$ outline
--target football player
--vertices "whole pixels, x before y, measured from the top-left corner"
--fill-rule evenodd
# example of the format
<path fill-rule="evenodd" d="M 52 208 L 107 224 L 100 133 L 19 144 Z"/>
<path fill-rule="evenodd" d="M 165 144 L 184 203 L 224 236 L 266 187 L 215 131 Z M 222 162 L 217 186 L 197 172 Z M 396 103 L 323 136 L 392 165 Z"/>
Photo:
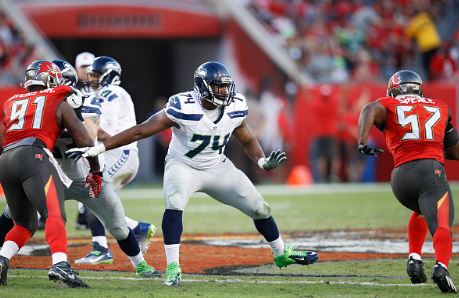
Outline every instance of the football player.
<path fill-rule="evenodd" d="M 119 132 L 136 124 L 134 106 L 130 95 L 120 86 L 121 66 L 114 58 L 106 56 L 102 56 L 94 59 L 91 65 L 87 67 L 88 81 L 89 87 L 92 95 L 97 97 L 101 111 L 99 128 L 97 132 L 98 141 L 102 141 L 111 135 Z M 111 150 L 104 154 L 105 164 L 104 172 L 107 179 L 111 180 L 116 194 L 115 198 L 119 200 L 119 190 L 133 180 L 137 173 L 139 165 L 138 152 L 136 142 L 116 149 Z M 105 229 L 102 223 L 91 211 L 85 212 L 92 235 L 92 239 L 93 249 L 84 257 L 76 260 L 76 264 L 90 264 L 111 263 L 113 260 L 112 256 L 108 249 L 107 239 L 105 235 Z M 136 221 L 126 216 L 126 221 L 130 229 L 132 229 L 141 247 L 142 252 L 146 252 L 155 228 L 153 224 Z"/>
<path fill-rule="evenodd" d="M 156 277 L 160 276 L 160 272 L 146 263 L 134 233 L 128 227 L 125 220 L 124 209 L 118 194 L 114 189 L 113 185 L 110 179 L 103 179 L 100 197 L 96 200 L 91 199 L 86 188 L 84 179 L 89 171 L 89 164 L 84 160 L 65 159 L 64 151 L 75 146 L 74 141 L 68 131 L 64 131 L 57 140 L 56 144 L 53 149 L 53 155 L 64 172 L 73 182 L 69 188 L 65 189 L 65 200 L 73 199 L 79 201 L 89 208 L 104 224 L 104 225 L 117 241 L 122 251 L 127 255 L 131 262 L 137 275 L 146 278 Z M 86 96 L 83 102 L 68 97 L 67 100 L 80 116 L 84 122 L 86 129 L 93 140 L 95 141 L 99 122 L 100 113 L 100 106 L 97 97 L 90 97 Z M 63 84 L 70 86 L 75 87 L 77 82 L 77 78 L 75 70 L 68 62 L 61 60 L 53 60 L 52 62 L 56 64 L 62 72 Z M 7 207 L 1 217 L 1 222 L 8 225 L 13 224 Z M 104 255 L 99 255 L 93 252 L 94 263 L 111 263 L 104 259 Z M 4 243 L 1 240 L 4 236 L 0 234 L 0 246 Z M 93 246 L 97 247 L 98 243 L 93 243 Z M 100 163 L 103 164 L 103 157 Z M 4 219 L 8 218 L 10 222 Z"/>
<path fill-rule="evenodd" d="M 271 209 L 244 173 L 236 168 L 233 164 L 223 153 L 230 136 L 234 135 L 248 156 L 263 169 L 269 171 L 274 169 L 287 159 L 283 151 L 272 151 L 267 158 L 262 150 L 258 141 L 246 123 L 248 109 L 245 97 L 241 94 L 235 92 L 235 85 L 229 72 L 223 64 L 212 61 L 199 65 L 194 75 L 194 91 L 185 92 L 172 96 L 164 109 L 154 115 L 144 122 L 107 139 L 94 147 L 69 150 L 68 153 L 74 156 L 93 156 L 155 134 L 172 127 L 173 133 L 166 160 L 164 183 L 165 210 L 162 225 L 167 265 L 165 284 L 169 286 L 181 284 L 181 271 L 179 260 L 179 249 L 182 230 L 182 214 L 192 194 L 198 191 L 206 193 L 218 201 L 236 208 L 253 219 L 257 231 L 262 234 L 273 250 L 274 262 L 279 268 L 293 264 L 307 265 L 317 261 L 318 255 L 314 252 L 295 250 L 293 246 L 284 244 L 276 224 L 271 214 Z"/>
<path fill-rule="evenodd" d="M 452 196 L 445 172 L 444 163 L 445 156 L 451 159 L 459 159 L 458 136 L 451 123 L 452 119 L 451 113 L 447 105 L 442 100 L 423 97 L 422 78 L 416 73 L 409 70 L 402 70 L 397 72 L 390 78 L 387 89 L 387 96 L 379 99 L 364 106 L 361 112 L 358 125 L 358 132 L 359 142 L 358 149 L 362 154 L 375 156 L 383 150 L 368 144 L 368 136 L 373 125 L 384 133 L 387 145 L 394 159 L 394 168 L 391 175 L 391 185 L 393 193 L 402 205 L 413 211 L 408 224 L 408 231 L 409 253 L 407 264 L 407 272 L 413 284 L 422 283 L 427 281 L 423 262 L 421 258 L 422 248 L 428 229 L 433 237 L 433 245 L 435 252 L 436 263 L 433 269 L 432 278 L 442 292 L 458 292 L 447 269 L 452 255 L 452 238 L 451 231 L 454 215 L 454 209 Z"/>
<path fill-rule="evenodd" d="M 29 92 L 12 96 L 4 103 L 1 130 L 5 131 L 2 142 L 2 154 L 0 158 L 0 181 L 3 187 L 14 224 L 11 230 L 6 234 L 5 241 L 0 251 L 0 285 L 7 285 L 7 272 L 10 259 L 23 247 L 36 231 L 37 223 L 37 210 L 45 221 L 45 234 L 52 256 L 52 266 L 48 274 L 50 280 L 61 281 L 71 287 L 89 287 L 86 283 L 76 275 L 67 261 L 67 244 L 65 224 L 66 218 L 64 207 L 64 184 L 68 187 L 71 181 L 58 166 L 50 151 L 53 147 L 59 134 L 66 128 L 76 144 L 94 144 L 81 122 L 65 99 L 75 91 L 69 86 L 60 86 L 62 75 L 58 67 L 50 61 L 38 60 L 29 65 L 26 70 L 24 86 Z M 101 189 L 102 174 L 97 159 L 90 159 L 90 167 L 86 173 L 85 186 L 93 198 L 98 197 Z"/>

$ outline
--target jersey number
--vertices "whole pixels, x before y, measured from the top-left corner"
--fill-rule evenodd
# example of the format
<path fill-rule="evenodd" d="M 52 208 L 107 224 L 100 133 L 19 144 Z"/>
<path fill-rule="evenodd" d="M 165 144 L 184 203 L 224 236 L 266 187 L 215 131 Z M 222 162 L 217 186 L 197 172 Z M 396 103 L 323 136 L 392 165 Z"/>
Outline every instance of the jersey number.
<path fill-rule="evenodd" d="M 415 107 L 411 106 L 397 106 L 397 116 L 398 122 L 403 128 L 407 125 L 411 125 L 411 132 L 407 132 L 402 138 L 402 140 L 420 140 L 420 125 L 418 115 L 412 114 L 407 116 L 405 112 L 410 112 Z M 431 115 L 424 124 L 425 138 L 427 140 L 433 140 L 433 127 L 438 121 L 441 117 L 440 113 L 440 109 L 436 107 L 427 106 L 423 106 L 425 110 L 431 114 Z"/>
<path fill-rule="evenodd" d="M 201 143 L 199 146 L 194 149 L 188 151 L 185 155 L 186 156 L 190 158 L 194 157 L 202 151 L 212 142 L 212 149 L 214 150 L 218 150 L 220 155 L 221 154 L 223 153 L 223 149 L 226 145 L 228 141 L 230 134 L 225 135 L 224 139 L 222 144 L 220 144 L 220 136 L 216 135 L 212 136 L 204 135 L 194 134 L 192 138 L 191 139 L 192 142 L 195 142 L 200 141 Z"/>
<path fill-rule="evenodd" d="M 30 99 L 24 99 L 15 101 L 12 105 L 10 117 L 10 122 L 18 122 L 10 126 L 9 130 L 19 130 L 23 129 L 24 125 L 24 120 L 26 113 L 28 109 Z M 40 129 L 41 127 L 46 98 L 46 96 L 39 96 L 34 99 L 32 104 L 36 105 L 35 106 L 35 110 L 32 124 L 32 128 L 36 129 Z"/>

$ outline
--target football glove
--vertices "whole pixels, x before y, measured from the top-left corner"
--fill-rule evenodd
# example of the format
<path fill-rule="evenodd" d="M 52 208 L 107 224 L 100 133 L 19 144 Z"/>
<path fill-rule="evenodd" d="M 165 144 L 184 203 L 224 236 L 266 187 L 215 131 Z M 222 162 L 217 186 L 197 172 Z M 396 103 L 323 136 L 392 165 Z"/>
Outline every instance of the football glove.
<path fill-rule="evenodd" d="M 261 158 L 258 160 L 258 164 L 260 168 L 265 170 L 270 171 L 276 168 L 277 167 L 287 159 L 286 154 L 284 151 L 278 150 L 276 151 L 272 151 L 268 157 L 266 158 Z"/>
<path fill-rule="evenodd" d="M 74 109 L 80 108 L 83 104 L 83 96 L 82 92 L 75 88 L 72 88 L 74 92 L 74 93 L 71 94 L 67 96 L 66 101 L 70 106 Z"/>
<path fill-rule="evenodd" d="M 366 155 L 368 155 L 376 157 L 378 156 L 378 153 L 380 153 L 384 152 L 384 150 L 378 147 L 366 144 L 359 144 L 358 146 L 358 150 L 361 154 Z"/>
<path fill-rule="evenodd" d="M 65 156 L 68 158 L 73 158 L 78 160 L 79 158 L 84 157 L 94 157 L 106 151 L 105 147 L 103 143 L 99 143 L 99 144 L 93 147 L 89 147 L 75 148 L 70 149 L 65 152 Z"/>
<path fill-rule="evenodd" d="M 96 172 L 90 171 L 87 176 L 84 184 L 85 188 L 88 188 L 90 197 L 94 199 L 99 197 L 100 194 L 102 190 L 102 172 Z"/>

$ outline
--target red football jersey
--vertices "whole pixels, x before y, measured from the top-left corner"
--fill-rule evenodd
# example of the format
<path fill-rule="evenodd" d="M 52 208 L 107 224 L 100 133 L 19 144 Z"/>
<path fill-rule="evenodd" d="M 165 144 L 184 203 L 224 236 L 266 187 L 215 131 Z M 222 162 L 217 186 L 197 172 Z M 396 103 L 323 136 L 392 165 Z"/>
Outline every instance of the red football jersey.
<path fill-rule="evenodd" d="M 394 157 L 394 161 L 395 167 L 410 161 L 421 159 L 434 159 L 444 164 L 444 147 L 443 142 L 446 126 L 448 119 L 448 106 L 443 102 L 439 100 L 427 98 L 415 95 L 403 95 L 396 98 L 386 97 L 379 99 L 380 103 L 384 105 L 386 109 L 386 119 L 384 131 L 387 146 Z"/>
<path fill-rule="evenodd" d="M 72 90 L 69 86 L 57 86 L 59 87 L 38 91 L 15 95 L 6 100 L 3 106 L 5 133 L 3 141 L 3 146 L 16 142 L 28 137 L 34 137 L 38 138 L 45 143 L 48 149 L 53 148 L 57 138 L 63 130 L 57 123 L 56 112 L 59 105 Z"/>

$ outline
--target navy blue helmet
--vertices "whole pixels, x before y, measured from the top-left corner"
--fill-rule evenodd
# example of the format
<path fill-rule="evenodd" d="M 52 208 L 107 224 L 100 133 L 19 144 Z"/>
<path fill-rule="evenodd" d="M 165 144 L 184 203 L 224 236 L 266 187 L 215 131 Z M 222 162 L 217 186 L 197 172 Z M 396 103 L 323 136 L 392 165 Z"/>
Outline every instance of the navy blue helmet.
<path fill-rule="evenodd" d="M 97 80 L 91 79 L 90 83 L 93 89 L 97 90 L 101 87 L 105 87 L 109 85 L 120 85 L 121 68 L 120 64 L 112 57 L 104 56 L 99 57 L 95 58 L 93 62 L 87 69 L 88 74 L 93 77 L 97 77 Z"/>
<path fill-rule="evenodd" d="M 63 80 L 62 84 L 70 86 L 75 87 L 78 81 L 78 78 L 77 73 L 75 69 L 71 64 L 64 60 L 56 59 L 51 61 L 58 66 L 62 74 L 62 78 Z"/>
<path fill-rule="evenodd" d="M 199 94 L 201 98 L 206 100 L 218 106 L 224 105 L 226 106 L 231 103 L 235 95 L 235 85 L 226 66 L 221 63 L 213 61 L 209 61 L 199 66 L 196 70 L 194 76 L 194 90 Z"/>
<path fill-rule="evenodd" d="M 401 94 L 414 94 L 422 96 L 423 95 L 422 84 L 422 80 L 420 76 L 416 72 L 409 70 L 401 70 L 392 75 L 388 83 L 387 90 L 387 96 L 395 97 Z"/>

